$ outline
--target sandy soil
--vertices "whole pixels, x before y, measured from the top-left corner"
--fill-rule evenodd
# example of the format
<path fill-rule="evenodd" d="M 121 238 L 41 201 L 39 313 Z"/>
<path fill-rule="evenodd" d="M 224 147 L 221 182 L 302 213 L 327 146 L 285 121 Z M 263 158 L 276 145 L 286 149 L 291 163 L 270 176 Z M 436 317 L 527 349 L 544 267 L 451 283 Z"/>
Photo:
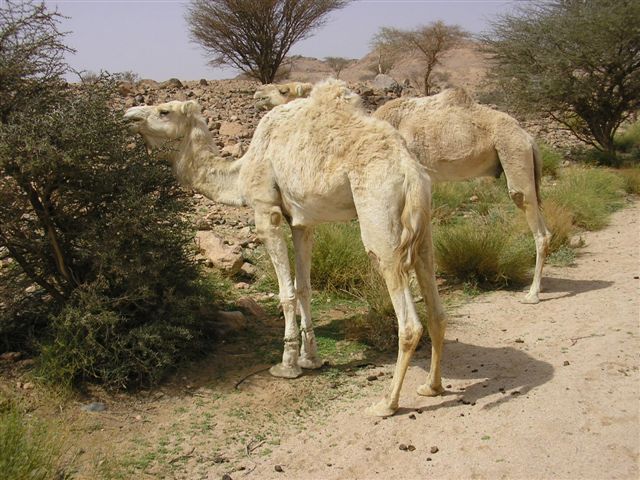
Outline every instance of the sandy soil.
<path fill-rule="evenodd" d="M 638 203 L 614 215 L 609 229 L 585 235 L 586 244 L 574 268 L 547 268 L 544 279 L 542 302 L 535 306 L 520 304 L 521 292 L 498 292 L 483 296 L 456 311 L 448 330 L 443 370 L 446 395 L 436 398 L 419 397 L 414 391 L 425 379 L 427 358 L 419 352 L 408 373 L 401 399 L 401 411 L 389 419 L 372 419 L 363 415 L 364 408 L 375 400 L 375 394 L 363 396 L 325 418 L 322 426 L 310 422 L 302 432 L 287 437 L 268 458 L 261 459 L 247 478 L 329 479 L 446 478 L 569 479 L 638 478 L 640 382 L 639 376 L 640 210 Z M 277 472 L 274 465 L 280 465 L 283 471 Z"/>

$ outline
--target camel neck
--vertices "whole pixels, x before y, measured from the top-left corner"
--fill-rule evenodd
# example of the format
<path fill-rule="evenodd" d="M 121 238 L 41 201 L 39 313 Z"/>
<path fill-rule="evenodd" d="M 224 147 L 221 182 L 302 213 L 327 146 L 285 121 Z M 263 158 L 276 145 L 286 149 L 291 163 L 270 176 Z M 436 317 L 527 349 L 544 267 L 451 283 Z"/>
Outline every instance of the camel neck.
<path fill-rule="evenodd" d="M 242 160 L 229 161 L 221 157 L 212 137 L 202 119 L 196 119 L 195 123 L 188 133 L 182 140 L 173 163 L 176 175 L 180 183 L 190 187 L 214 201 L 229 205 L 243 205 L 244 201 L 238 187 L 238 177 L 240 168 L 242 164 Z"/>

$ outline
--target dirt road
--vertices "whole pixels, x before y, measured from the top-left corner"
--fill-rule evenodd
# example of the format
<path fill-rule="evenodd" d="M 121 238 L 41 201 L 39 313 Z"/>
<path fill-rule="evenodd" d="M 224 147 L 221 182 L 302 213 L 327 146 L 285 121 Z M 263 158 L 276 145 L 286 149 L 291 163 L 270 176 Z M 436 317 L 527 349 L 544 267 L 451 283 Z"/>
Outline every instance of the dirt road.
<path fill-rule="evenodd" d="M 401 398 L 401 409 L 394 417 L 379 420 L 364 416 L 363 410 L 378 397 L 372 389 L 358 399 L 341 403 L 339 411 L 304 425 L 302 431 L 284 438 L 269 456 L 256 460 L 257 466 L 245 478 L 312 479 L 411 479 L 442 478 L 569 479 L 638 478 L 640 382 L 639 302 L 640 298 L 640 204 L 614 214 L 609 228 L 585 236 L 586 244 L 574 268 L 548 268 L 544 275 L 542 302 L 535 306 L 520 304 L 521 292 L 498 292 L 481 297 L 457 311 L 448 330 L 442 372 L 448 393 L 438 398 L 419 397 L 414 390 L 425 380 L 427 364 L 426 352 L 419 353 L 409 370 Z"/>

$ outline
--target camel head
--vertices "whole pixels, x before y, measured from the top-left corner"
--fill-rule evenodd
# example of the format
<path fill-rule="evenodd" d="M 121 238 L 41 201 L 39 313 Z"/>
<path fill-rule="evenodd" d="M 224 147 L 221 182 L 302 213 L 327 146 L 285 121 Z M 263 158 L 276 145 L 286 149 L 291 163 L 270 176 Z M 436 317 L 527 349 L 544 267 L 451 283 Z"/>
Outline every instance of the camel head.
<path fill-rule="evenodd" d="M 124 118 L 130 125 L 132 131 L 141 135 L 149 148 L 158 147 L 168 141 L 182 139 L 197 120 L 202 121 L 200 105 L 194 101 L 171 101 L 154 106 L 139 106 L 129 108 L 125 113 Z"/>
<path fill-rule="evenodd" d="M 254 95 L 254 99 L 258 100 L 255 105 L 258 110 L 269 110 L 275 107 L 289 102 L 298 98 L 304 98 L 308 96 L 313 88 L 312 83 L 292 82 L 284 84 L 270 84 L 264 85 L 257 90 Z"/>

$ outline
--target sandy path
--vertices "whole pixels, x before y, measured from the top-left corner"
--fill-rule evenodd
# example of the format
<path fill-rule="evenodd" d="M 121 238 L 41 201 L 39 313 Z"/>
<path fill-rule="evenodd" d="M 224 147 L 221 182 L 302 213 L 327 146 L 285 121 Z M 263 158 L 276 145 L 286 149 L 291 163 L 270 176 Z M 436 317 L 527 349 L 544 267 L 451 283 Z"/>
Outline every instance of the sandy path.
<path fill-rule="evenodd" d="M 311 424 L 304 431 L 284 438 L 269 457 L 261 460 L 247 478 L 311 479 L 440 478 L 575 479 L 638 478 L 640 382 L 639 244 L 640 234 L 640 204 L 636 204 L 615 214 L 608 229 L 586 235 L 586 245 L 574 268 L 547 268 L 543 284 L 542 302 L 536 306 L 520 304 L 521 292 L 494 292 L 457 310 L 447 333 L 443 374 L 448 393 L 438 398 L 419 397 L 414 390 L 426 378 L 426 352 L 419 352 L 408 372 L 401 398 L 401 410 L 391 419 L 366 418 L 362 410 L 377 397 L 371 389 L 364 399 L 346 404 L 322 426 Z M 400 451 L 399 444 L 416 446 L 414 451 Z M 282 465 L 283 472 L 274 471 L 275 464 Z"/>

